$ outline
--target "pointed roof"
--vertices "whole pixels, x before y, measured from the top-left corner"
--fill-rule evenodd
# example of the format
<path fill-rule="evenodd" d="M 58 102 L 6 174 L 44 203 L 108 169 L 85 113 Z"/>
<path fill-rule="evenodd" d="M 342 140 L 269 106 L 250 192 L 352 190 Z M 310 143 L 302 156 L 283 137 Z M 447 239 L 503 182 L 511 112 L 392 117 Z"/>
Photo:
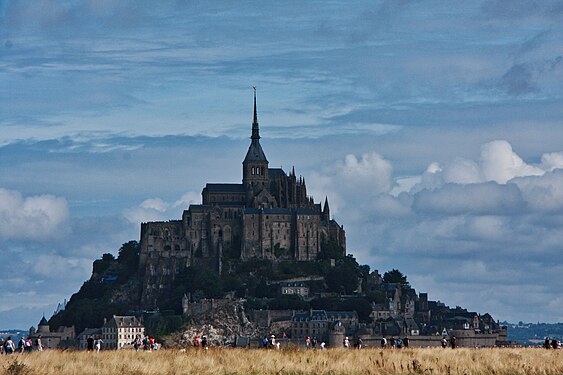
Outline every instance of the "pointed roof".
<path fill-rule="evenodd" d="M 268 161 L 261 146 L 259 141 L 260 137 L 259 132 L 259 126 L 257 118 L 256 92 L 256 87 L 253 85 L 254 93 L 254 113 L 253 117 L 251 143 L 243 163 L 250 162 L 264 162 L 268 163 Z"/>
<path fill-rule="evenodd" d="M 39 326 L 48 326 L 48 323 L 44 315 L 38 325 Z"/>
<path fill-rule="evenodd" d="M 325 200 L 324 204 L 323 211 L 327 211 L 329 208 L 328 198 L 329 197 L 325 196 Z"/>

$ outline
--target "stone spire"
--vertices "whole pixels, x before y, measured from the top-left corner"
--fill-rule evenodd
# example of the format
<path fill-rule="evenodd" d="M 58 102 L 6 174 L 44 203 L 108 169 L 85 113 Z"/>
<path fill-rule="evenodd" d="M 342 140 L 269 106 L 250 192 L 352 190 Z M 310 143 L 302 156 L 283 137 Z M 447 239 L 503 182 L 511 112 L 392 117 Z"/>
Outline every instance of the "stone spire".
<path fill-rule="evenodd" d="M 254 110 L 253 117 L 252 130 L 252 134 L 251 138 L 254 142 L 254 140 L 258 140 L 260 139 L 259 130 L 259 126 L 257 118 L 257 114 L 256 93 L 256 86 L 253 86 L 254 94 Z"/>
<path fill-rule="evenodd" d="M 325 200 L 323 209 L 322 214 L 323 214 L 323 218 L 325 221 L 329 221 L 330 219 L 330 210 L 327 196 L 325 196 Z"/>

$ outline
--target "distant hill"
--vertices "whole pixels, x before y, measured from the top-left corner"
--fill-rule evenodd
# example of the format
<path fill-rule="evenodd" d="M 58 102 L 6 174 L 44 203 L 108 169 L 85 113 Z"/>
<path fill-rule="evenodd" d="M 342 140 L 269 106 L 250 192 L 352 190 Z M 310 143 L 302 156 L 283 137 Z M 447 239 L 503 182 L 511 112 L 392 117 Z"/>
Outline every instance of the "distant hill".
<path fill-rule="evenodd" d="M 545 323 L 522 323 L 524 322 L 514 323 L 502 322 L 501 324 L 508 326 L 508 338 L 524 345 L 529 345 L 533 346 L 537 345 L 541 345 L 546 337 L 555 337 L 560 340 L 563 339 L 563 323 L 557 323 L 553 324 Z"/>

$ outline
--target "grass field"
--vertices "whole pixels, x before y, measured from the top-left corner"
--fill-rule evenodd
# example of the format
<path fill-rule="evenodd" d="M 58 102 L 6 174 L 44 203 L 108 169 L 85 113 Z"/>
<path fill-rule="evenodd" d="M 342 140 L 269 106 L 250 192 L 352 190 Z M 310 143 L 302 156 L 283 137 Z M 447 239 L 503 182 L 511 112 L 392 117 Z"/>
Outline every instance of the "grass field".
<path fill-rule="evenodd" d="M 79 374 L 134 374 L 138 375 L 171 374 L 497 374 L 563 374 L 563 350 L 528 349 L 432 349 L 380 350 L 376 349 L 354 350 L 337 349 L 322 351 L 280 351 L 229 349 L 191 350 L 184 352 L 172 350 L 154 352 L 110 351 L 98 353 L 48 351 L 41 353 L 24 354 L 0 357 L 0 371 L 4 374 L 31 374 L 54 375 Z"/>

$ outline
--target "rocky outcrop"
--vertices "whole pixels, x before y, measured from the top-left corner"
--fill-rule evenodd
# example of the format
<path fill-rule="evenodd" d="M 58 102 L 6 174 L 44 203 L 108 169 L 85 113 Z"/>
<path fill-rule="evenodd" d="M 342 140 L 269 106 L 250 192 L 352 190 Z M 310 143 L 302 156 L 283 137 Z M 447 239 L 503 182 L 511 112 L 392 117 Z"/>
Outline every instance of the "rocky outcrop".
<path fill-rule="evenodd" d="M 190 316 L 189 320 L 184 329 L 165 338 L 165 344 L 169 347 L 179 347 L 184 348 L 193 346 L 194 339 L 196 336 L 200 338 L 205 335 L 210 346 L 233 346 L 236 341 L 237 337 L 245 336 L 250 337 L 258 337 L 263 332 L 264 328 L 258 327 L 249 320 L 246 314 L 243 301 L 233 301 L 210 311 Z"/>

